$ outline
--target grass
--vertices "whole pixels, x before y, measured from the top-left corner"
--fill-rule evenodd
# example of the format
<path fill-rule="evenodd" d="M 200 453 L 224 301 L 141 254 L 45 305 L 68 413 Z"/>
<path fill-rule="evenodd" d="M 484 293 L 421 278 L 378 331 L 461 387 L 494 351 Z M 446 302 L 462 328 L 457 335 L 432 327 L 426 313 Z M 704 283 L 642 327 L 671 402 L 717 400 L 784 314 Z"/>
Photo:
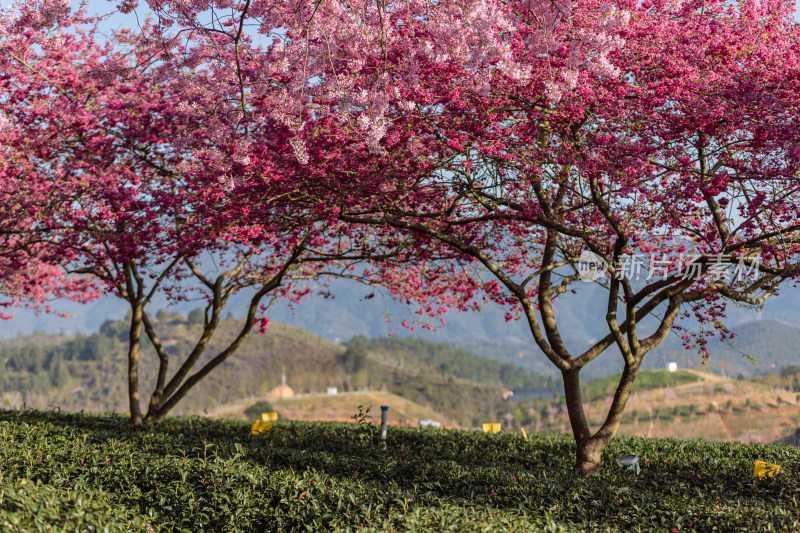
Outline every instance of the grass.
<path fill-rule="evenodd" d="M 786 446 L 622 437 L 615 440 L 606 452 L 601 476 L 586 480 L 573 473 L 574 446 L 569 435 L 534 434 L 526 442 L 519 433 L 488 434 L 454 430 L 441 431 L 391 427 L 386 451 L 380 447 L 375 425 L 279 421 L 270 432 L 252 436 L 245 421 L 171 418 L 159 425 L 132 428 L 124 418 L 103 419 L 93 415 L 28 411 L 0 411 L 0 528 L 1 532 L 54 531 L 212 531 L 239 532 L 272 531 L 570 531 L 797 531 L 800 527 L 800 451 Z M 784 472 L 774 479 L 758 480 L 751 476 L 755 458 L 779 464 Z M 643 472 L 638 476 L 620 471 L 613 459 L 627 453 L 639 453 Z"/>

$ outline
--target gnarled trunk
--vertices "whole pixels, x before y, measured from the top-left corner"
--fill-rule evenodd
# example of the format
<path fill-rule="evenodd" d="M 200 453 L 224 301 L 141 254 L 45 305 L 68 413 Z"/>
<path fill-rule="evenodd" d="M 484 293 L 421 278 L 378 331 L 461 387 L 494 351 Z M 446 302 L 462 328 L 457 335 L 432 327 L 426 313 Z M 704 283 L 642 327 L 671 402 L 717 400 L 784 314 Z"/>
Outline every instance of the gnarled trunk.
<path fill-rule="evenodd" d="M 223 278 L 219 278 L 215 287 L 214 304 L 211 320 L 205 324 L 203 334 L 190 355 L 169 382 L 165 384 L 167 357 L 159 340 L 148 320 L 144 320 L 149 337 L 159 353 L 161 361 L 161 369 L 156 389 L 151 399 L 150 406 L 145 417 L 146 422 L 158 422 L 164 419 L 175 406 L 193 387 L 213 370 L 225 361 L 239 348 L 249 335 L 256 321 L 256 316 L 260 303 L 264 296 L 279 286 L 287 269 L 295 262 L 302 248 L 300 247 L 281 271 L 259 289 L 250 301 L 246 318 L 238 334 L 229 345 L 192 375 L 190 372 L 203 353 L 220 322 L 220 313 L 228 296 L 221 296 L 220 285 Z"/>
<path fill-rule="evenodd" d="M 631 393 L 641 363 L 640 359 L 634 361 L 633 365 L 626 364 L 604 423 L 596 432 L 592 435 L 585 417 L 581 392 L 579 374 L 580 369 L 576 368 L 563 372 L 566 405 L 576 445 L 576 471 L 584 477 L 598 475 L 602 457 L 602 453 L 617 432 L 628 399 Z"/>
<path fill-rule="evenodd" d="M 588 477 L 598 475 L 602 457 L 602 453 L 608 443 L 605 439 L 599 438 L 590 438 L 580 442 L 576 442 L 576 470 L 581 476 Z"/>
<path fill-rule="evenodd" d="M 139 364 L 140 342 L 142 315 L 142 309 L 141 305 L 132 305 L 129 335 L 128 364 L 128 385 L 129 405 L 131 420 L 134 425 L 141 425 L 143 421 L 140 407 L 139 388 Z"/>
<path fill-rule="evenodd" d="M 576 471 L 584 476 L 592 476 L 598 473 L 603 450 L 606 444 L 592 437 L 583 408 L 579 374 L 581 368 L 575 368 L 562 372 L 567 410 L 571 427 L 576 444 Z"/>

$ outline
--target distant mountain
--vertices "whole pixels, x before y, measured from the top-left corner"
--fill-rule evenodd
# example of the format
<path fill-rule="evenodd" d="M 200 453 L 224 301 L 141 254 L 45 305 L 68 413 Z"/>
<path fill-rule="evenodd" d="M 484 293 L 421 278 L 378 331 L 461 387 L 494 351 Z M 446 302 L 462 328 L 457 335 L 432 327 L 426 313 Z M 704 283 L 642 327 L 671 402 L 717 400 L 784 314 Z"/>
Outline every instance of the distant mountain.
<path fill-rule="evenodd" d="M 733 329 L 737 336 L 730 345 L 716 340 L 710 342 L 709 349 L 711 353 L 709 365 L 716 372 L 735 376 L 742 374 L 746 376 L 761 375 L 779 370 L 787 366 L 800 364 L 800 328 L 788 325 L 784 322 L 771 319 L 763 319 L 737 325 Z M 755 362 L 751 361 L 745 356 L 751 356 L 759 361 Z M 671 344 L 678 344 L 675 340 Z"/>
<path fill-rule="evenodd" d="M 310 297 L 300 303 L 294 312 L 281 302 L 274 304 L 267 314 L 271 319 L 302 328 L 335 343 L 342 343 L 356 335 L 370 337 L 411 337 L 455 344 L 486 357 L 516 364 L 542 374 L 557 376 L 557 371 L 534 344 L 527 324 L 521 321 L 506 322 L 503 309 L 492 303 L 485 304 L 481 312 L 449 313 L 443 315 L 447 325 L 442 327 L 437 319 L 428 319 L 435 332 L 417 326 L 415 333 L 401 326 L 402 321 L 420 319 L 419 315 L 380 292 L 348 280 L 338 280 L 331 284 L 335 298 Z M 785 326 L 794 332 L 800 324 L 800 288 L 786 288 L 781 295 L 768 300 L 763 312 L 758 313 L 730 305 L 726 322 L 739 336 L 736 345 L 757 346 L 763 363 L 754 366 L 724 346 L 712 346 L 715 360 L 717 352 L 725 360 L 730 359 L 733 373 L 762 374 L 768 372 L 772 364 L 781 365 L 771 357 L 791 352 L 789 344 L 770 344 L 775 337 L 770 333 Z M 0 337 L 10 338 L 21 333 L 30 334 L 37 330 L 50 333 L 96 332 L 106 318 L 121 319 L 128 309 L 124 300 L 109 297 L 84 306 L 68 302 L 57 302 L 53 305 L 60 311 L 75 314 L 70 318 L 20 311 L 14 319 L 4 322 Z M 605 292 L 594 284 L 575 284 L 576 294 L 561 295 L 558 308 L 560 332 L 568 348 L 576 354 L 607 334 L 604 318 Z M 645 367 L 662 368 L 667 359 L 699 362 L 699 355 L 684 352 L 677 335 L 670 335 L 665 344 L 647 356 Z M 615 373 L 621 369 L 621 357 L 611 348 L 583 371 L 584 379 L 591 379 Z M 242 316 L 246 305 L 246 294 L 233 298 L 228 310 L 234 316 Z M 193 308 L 200 306 L 200 302 L 186 302 L 171 308 L 186 315 Z M 750 325 L 754 320 L 756 324 L 775 323 L 767 328 Z M 166 301 L 157 302 L 155 306 L 167 307 Z M 377 297 L 367 299 L 373 292 Z"/>

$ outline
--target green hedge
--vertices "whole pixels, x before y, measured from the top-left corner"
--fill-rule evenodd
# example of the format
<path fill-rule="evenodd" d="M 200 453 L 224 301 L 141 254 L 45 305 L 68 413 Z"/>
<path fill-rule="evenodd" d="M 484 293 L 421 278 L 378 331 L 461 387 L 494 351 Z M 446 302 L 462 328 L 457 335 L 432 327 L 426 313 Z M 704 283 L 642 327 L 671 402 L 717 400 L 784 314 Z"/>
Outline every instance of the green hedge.
<path fill-rule="evenodd" d="M 25 532 L 36 531 L 63 532 L 85 531 L 114 533 L 144 530 L 147 526 L 147 520 L 135 512 L 115 503 L 109 495 L 79 488 L 71 488 L 61 483 L 56 486 L 33 482 L 26 479 L 17 479 L 8 484 L 0 483 L 0 530 Z"/>
<path fill-rule="evenodd" d="M 385 531 L 800 531 L 799 451 L 785 446 L 732 444 L 618 437 L 606 453 L 601 476 L 586 480 L 573 474 L 574 443 L 568 435 L 537 434 L 524 441 L 519 433 L 488 434 L 450 430 L 433 432 L 410 428 L 390 428 L 386 452 L 379 448 L 375 426 L 278 422 L 271 432 L 253 436 L 244 422 L 175 417 L 155 426 L 134 428 L 121 418 L 107 419 L 87 415 L 0 411 L 0 531 L 214 531 L 237 532 L 270 531 Z M 751 476 L 755 458 L 779 464 L 785 471 L 776 479 L 756 480 Z M 642 474 L 636 477 L 617 468 L 614 458 L 632 452 L 641 456 Z"/>

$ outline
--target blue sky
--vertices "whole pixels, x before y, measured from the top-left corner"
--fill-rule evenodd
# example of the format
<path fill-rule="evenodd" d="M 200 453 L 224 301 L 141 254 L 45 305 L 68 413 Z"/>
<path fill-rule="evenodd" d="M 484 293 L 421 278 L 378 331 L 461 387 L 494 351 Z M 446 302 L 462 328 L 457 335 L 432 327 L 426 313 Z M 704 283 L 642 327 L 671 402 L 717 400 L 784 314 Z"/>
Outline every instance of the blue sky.
<path fill-rule="evenodd" d="M 116 13 L 111 16 L 106 25 L 108 29 L 118 29 L 127 28 L 132 29 L 138 27 L 138 20 L 143 20 L 150 12 L 147 6 L 146 0 L 140 0 L 136 13 L 126 14 Z M 107 0 L 89 0 L 87 10 L 90 14 L 101 14 L 116 12 L 116 2 Z M 71 0 L 72 7 L 77 7 L 79 4 L 79 0 Z M 137 14 L 139 18 L 137 21 Z"/>
<path fill-rule="evenodd" d="M 108 28 L 118 29 L 123 27 L 132 28 L 137 27 L 137 19 L 134 14 L 124 15 L 117 13 L 110 18 Z M 91 13 L 107 13 L 115 11 L 115 1 L 103 0 L 89 0 L 87 9 Z M 141 19 L 149 13 L 146 0 L 139 0 L 140 7 L 136 10 Z M 795 12 L 795 20 L 800 21 L 800 8 Z M 79 0 L 71 0 L 72 5 L 77 7 Z M 10 0 L 0 0 L 0 4 L 7 5 Z"/>

